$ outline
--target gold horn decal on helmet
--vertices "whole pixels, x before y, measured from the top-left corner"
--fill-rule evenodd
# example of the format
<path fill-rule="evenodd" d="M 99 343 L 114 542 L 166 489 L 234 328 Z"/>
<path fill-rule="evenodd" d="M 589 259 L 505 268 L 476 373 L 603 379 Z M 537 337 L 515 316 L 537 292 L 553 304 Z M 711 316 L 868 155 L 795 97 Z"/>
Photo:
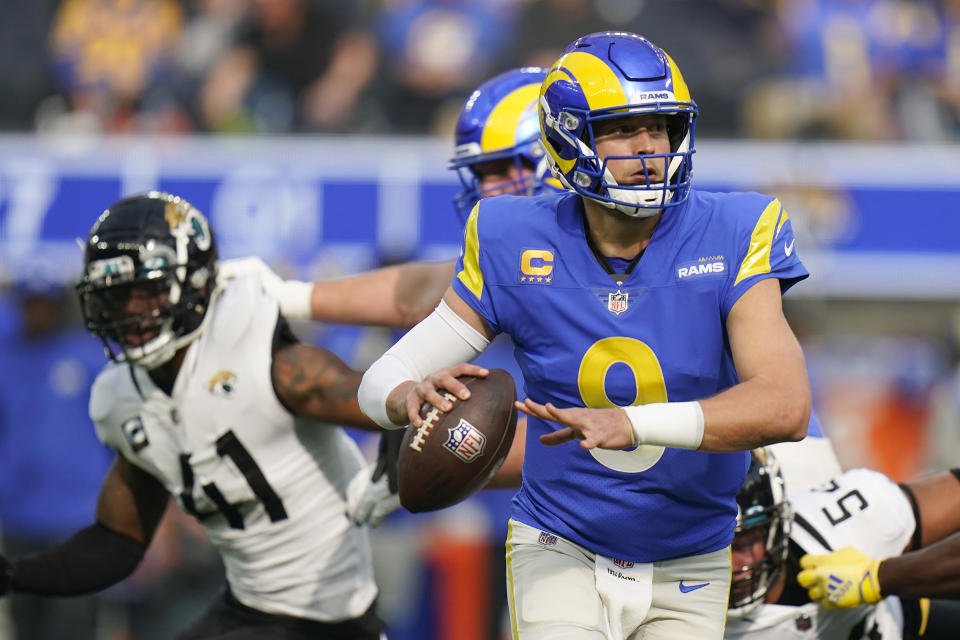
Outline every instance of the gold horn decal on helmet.
<path fill-rule="evenodd" d="M 678 102 L 691 102 L 691 96 L 687 85 L 678 67 L 672 58 L 664 51 L 666 57 L 670 67 L 673 84 L 673 92 L 675 97 Z"/>
<path fill-rule="evenodd" d="M 551 115 L 544 96 L 549 87 L 555 82 L 561 81 L 573 82 L 571 76 L 564 70 L 556 68 L 564 60 L 561 58 L 550 71 L 547 77 L 541 85 L 540 96 L 540 107 L 541 141 L 544 148 L 560 170 L 561 172 L 566 173 L 572 169 L 576 162 L 576 158 L 568 159 L 564 159 L 557 154 L 548 140 L 545 127 L 548 126 L 544 121 L 544 115 Z"/>
<path fill-rule="evenodd" d="M 609 66 L 598 57 L 584 52 L 574 51 L 563 56 L 555 63 L 541 87 L 541 97 L 553 83 L 562 80 L 577 84 L 586 99 L 589 111 L 624 106 L 629 102 L 620 80 Z M 563 173 L 569 172 L 576 163 L 576 158 L 567 160 L 550 151 L 551 157 Z M 545 138 L 545 147 L 549 144 Z"/>
<path fill-rule="evenodd" d="M 627 99 L 626 94 L 619 79 L 610 67 L 599 58 L 588 53 L 575 51 L 565 55 L 558 60 L 544 84 L 544 89 L 553 81 L 555 73 L 563 70 L 570 79 L 578 84 L 586 99 L 590 110 L 595 110 L 627 105 Z"/>
<path fill-rule="evenodd" d="M 180 206 L 177 201 L 167 201 L 164 206 L 164 217 L 171 229 L 175 229 L 182 224 L 186 217 L 186 212 L 183 207 Z"/>
<path fill-rule="evenodd" d="M 516 140 L 516 132 L 521 120 L 529 108 L 535 105 L 540 88 L 540 84 L 529 84 L 516 89 L 499 101 L 492 111 L 485 124 L 481 139 L 481 150 L 485 153 L 510 148 L 522 141 Z"/>

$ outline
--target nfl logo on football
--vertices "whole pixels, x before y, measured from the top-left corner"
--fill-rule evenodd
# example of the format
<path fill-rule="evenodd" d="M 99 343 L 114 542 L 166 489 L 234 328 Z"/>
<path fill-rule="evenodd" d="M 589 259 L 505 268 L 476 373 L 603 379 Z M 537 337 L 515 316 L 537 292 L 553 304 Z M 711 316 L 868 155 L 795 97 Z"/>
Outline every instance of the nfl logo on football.
<path fill-rule="evenodd" d="M 459 457 L 465 462 L 471 462 L 482 454 L 486 439 L 483 433 L 461 418 L 458 425 L 448 430 L 449 435 L 444 445 L 447 449 Z"/>
<path fill-rule="evenodd" d="M 626 311 L 628 307 L 628 301 L 629 293 L 624 293 L 618 290 L 616 293 L 610 293 L 608 296 L 608 310 L 614 314 L 619 315 Z"/>

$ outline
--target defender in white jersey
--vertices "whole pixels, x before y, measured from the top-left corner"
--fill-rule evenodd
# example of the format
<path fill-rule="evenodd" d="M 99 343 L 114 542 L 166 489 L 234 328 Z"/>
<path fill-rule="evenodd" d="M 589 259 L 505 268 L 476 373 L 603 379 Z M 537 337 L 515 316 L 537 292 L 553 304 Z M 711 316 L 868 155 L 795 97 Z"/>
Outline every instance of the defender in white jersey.
<path fill-rule="evenodd" d="M 848 547 L 822 555 L 808 555 L 801 558 L 802 570 L 797 579 L 808 591 L 811 598 L 828 608 L 848 608 L 876 602 L 887 594 L 918 598 L 928 597 L 960 600 L 960 534 L 954 534 L 933 545 L 901 556 L 873 558 L 853 547 Z M 960 480 L 960 468 L 954 468 L 949 471 Z M 939 500 L 952 499 L 949 494 L 934 497 Z M 959 614 L 952 628 L 956 629 L 960 619 Z M 958 487 L 954 486 L 951 493 L 956 493 Z"/>
<path fill-rule="evenodd" d="M 0 589 L 61 596 L 102 589 L 126 577 L 138 564 L 172 495 L 204 524 L 225 565 L 228 588 L 203 619 L 180 636 L 185 639 L 333 638 L 382 639 L 382 625 L 372 610 L 376 594 L 367 531 L 352 524 L 345 514 L 346 487 L 365 466 L 356 444 L 335 423 L 377 429 L 359 410 L 355 395 L 361 376 L 324 349 L 298 343 L 256 275 L 234 278 L 224 285 L 217 283 L 216 244 L 206 219 L 186 201 L 168 194 L 155 192 L 118 201 L 100 216 L 86 243 L 84 272 L 78 290 L 88 328 L 102 339 L 112 360 L 93 383 L 90 410 L 99 438 L 119 454 L 104 482 L 98 503 L 96 523 L 53 550 L 9 563 L 0 557 Z"/>
<path fill-rule="evenodd" d="M 753 450 L 747 478 L 738 496 L 738 521 L 732 550 L 733 576 L 725 638 L 749 640 L 823 639 L 828 640 L 885 640 L 915 637 L 923 622 L 918 603 L 889 598 L 874 605 L 842 610 L 827 610 L 814 603 L 796 582 L 800 557 L 805 553 L 820 553 L 854 544 L 871 553 L 889 555 L 932 542 L 960 528 L 960 497 L 950 502 L 923 500 L 927 493 L 943 491 L 944 487 L 958 482 L 949 472 L 900 486 L 882 474 L 866 469 L 854 469 L 838 476 L 822 487 L 787 494 L 779 464 L 768 448 Z"/>

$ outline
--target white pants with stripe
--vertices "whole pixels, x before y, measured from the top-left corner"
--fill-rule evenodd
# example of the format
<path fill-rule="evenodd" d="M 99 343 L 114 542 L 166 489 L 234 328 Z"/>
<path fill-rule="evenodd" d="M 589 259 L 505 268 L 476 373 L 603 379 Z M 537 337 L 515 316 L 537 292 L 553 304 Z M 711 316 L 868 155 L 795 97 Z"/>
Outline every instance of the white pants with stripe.
<path fill-rule="evenodd" d="M 730 548 L 700 555 L 646 564 L 635 564 L 597 555 L 576 544 L 511 519 L 506 547 L 507 583 L 513 637 L 518 640 L 634 640 L 721 639 L 723 635 L 731 577 Z"/>

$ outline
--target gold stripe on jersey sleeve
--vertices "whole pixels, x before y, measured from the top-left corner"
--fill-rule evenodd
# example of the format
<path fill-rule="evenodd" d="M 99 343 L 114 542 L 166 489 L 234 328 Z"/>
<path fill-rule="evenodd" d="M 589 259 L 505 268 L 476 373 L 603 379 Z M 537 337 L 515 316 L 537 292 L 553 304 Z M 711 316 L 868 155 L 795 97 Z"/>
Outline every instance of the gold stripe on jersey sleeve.
<path fill-rule="evenodd" d="M 464 237 L 463 269 L 457 273 L 457 277 L 475 297 L 479 301 L 481 297 L 483 286 L 483 275 L 479 265 L 479 242 L 477 222 L 480 201 L 474 206 L 467 220 Z"/>
<path fill-rule="evenodd" d="M 740 266 L 734 285 L 735 286 L 745 279 L 757 275 L 771 272 L 770 259 L 770 253 L 781 205 L 779 199 L 774 199 L 766 207 L 756 224 L 752 233 L 749 248 L 746 256 Z"/>
<path fill-rule="evenodd" d="M 786 210 L 782 208 L 782 212 L 779 221 L 777 225 L 776 232 L 774 235 L 774 239 L 779 237 L 782 228 L 785 222 L 789 220 L 789 216 Z"/>

